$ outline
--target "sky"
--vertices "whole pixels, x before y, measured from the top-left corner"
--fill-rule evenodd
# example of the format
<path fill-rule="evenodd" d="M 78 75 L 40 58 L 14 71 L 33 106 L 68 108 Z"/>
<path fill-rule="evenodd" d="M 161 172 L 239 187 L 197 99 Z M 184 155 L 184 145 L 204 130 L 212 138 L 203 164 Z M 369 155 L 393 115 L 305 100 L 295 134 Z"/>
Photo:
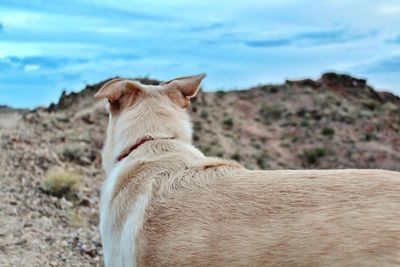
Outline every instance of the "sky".
<path fill-rule="evenodd" d="M 162 80 L 205 72 L 209 76 L 204 80 L 203 87 L 205 91 L 244 88 L 264 83 L 282 83 L 286 79 L 317 78 L 325 71 L 336 71 L 368 79 L 368 83 L 379 90 L 390 91 L 400 95 L 400 0 L 254 0 L 250 1 L 212 0 L 185 1 L 181 0 L 95 0 L 68 0 L 46 1 L 24 0 L 0 0 L 0 104 L 31 108 L 57 101 L 63 89 L 69 91 L 79 91 L 87 84 L 95 83 L 114 76 L 131 77 L 149 77 Z"/>

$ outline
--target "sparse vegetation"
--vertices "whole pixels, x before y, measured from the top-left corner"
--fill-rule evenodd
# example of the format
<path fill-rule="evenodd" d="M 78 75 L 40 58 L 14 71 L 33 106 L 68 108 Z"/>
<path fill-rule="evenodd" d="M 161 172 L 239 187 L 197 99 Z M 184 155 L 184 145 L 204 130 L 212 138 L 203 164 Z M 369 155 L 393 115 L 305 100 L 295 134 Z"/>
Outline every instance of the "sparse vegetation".
<path fill-rule="evenodd" d="M 367 108 L 372 111 L 376 109 L 377 107 L 376 103 L 372 101 L 367 101 L 369 102 L 364 102 L 361 104 Z"/>
<path fill-rule="evenodd" d="M 268 156 L 267 152 L 263 151 L 258 155 L 256 157 L 256 161 L 257 165 L 261 168 L 259 169 L 266 169 L 268 166 L 269 165 L 265 163 L 265 160 L 269 158 L 269 154 Z"/>
<path fill-rule="evenodd" d="M 238 153 L 234 153 L 236 154 L 231 155 L 231 159 L 238 161 L 242 160 L 241 159 L 241 157 Z"/>
<path fill-rule="evenodd" d="M 261 169 L 265 169 L 264 160 L 262 157 L 257 157 L 256 160 L 257 164 Z"/>
<path fill-rule="evenodd" d="M 193 128 L 195 132 L 200 132 L 202 130 L 202 126 L 200 122 L 194 122 L 193 124 Z"/>
<path fill-rule="evenodd" d="M 198 135 L 195 133 L 193 135 L 193 141 L 196 142 L 200 140 Z"/>
<path fill-rule="evenodd" d="M 86 218 L 79 210 L 75 209 L 70 209 L 72 210 L 67 211 L 67 214 L 68 224 L 74 227 L 79 227 L 83 226 L 87 224 L 87 220 Z"/>
<path fill-rule="evenodd" d="M 77 173 L 58 167 L 54 167 L 46 172 L 46 173 L 42 180 L 42 189 L 46 192 L 57 197 L 63 197 L 70 198 L 79 190 L 80 182 L 80 177 Z"/>
<path fill-rule="evenodd" d="M 322 135 L 331 137 L 331 135 L 332 137 L 335 133 L 334 129 L 333 129 L 329 127 L 324 127 L 322 130 Z"/>
<path fill-rule="evenodd" d="M 223 120 L 223 124 L 225 128 L 230 129 L 232 128 L 234 124 L 232 118 L 226 118 Z"/>
<path fill-rule="evenodd" d="M 215 156 L 223 158 L 222 157 L 224 156 L 223 152 L 217 152 L 216 151 Z"/>
<path fill-rule="evenodd" d="M 260 110 L 260 114 L 264 121 L 264 122 L 269 123 L 274 120 L 276 120 L 280 119 L 282 115 L 282 111 L 280 107 L 277 105 L 274 104 L 270 106 L 268 105 L 262 105 Z"/>
<path fill-rule="evenodd" d="M 365 133 L 363 140 L 365 141 L 369 141 L 376 140 L 377 138 L 377 136 L 371 133 Z"/>
<path fill-rule="evenodd" d="M 361 118 L 370 118 L 371 116 L 371 112 L 368 110 L 360 110 L 358 114 L 358 117 Z"/>
<path fill-rule="evenodd" d="M 325 151 L 323 148 L 317 147 L 319 148 L 315 148 L 308 150 L 304 151 L 302 155 L 301 154 L 301 159 L 302 157 L 304 161 L 305 160 L 308 165 L 314 165 L 320 158 L 325 156 Z"/>
<path fill-rule="evenodd" d="M 204 110 L 200 113 L 200 117 L 204 119 L 207 119 L 208 117 L 209 116 L 207 111 Z"/>
<path fill-rule="evenodd" d="M 223 90 L 220 90 L 216 91 L 216 96 L 219 98 L 223 98 L 226 94 L 227 93 Z"/>
<path fill-rule="evenodd" d="M 73 144 L 69 144 L 65 145 L 62 153 L 64 157 L 70 161 L 73 161 L 78 160 L 82 153 L 82 146 L 76 143 L 71 143 Z"/>
<path fill-rule="evenodd" d="M 260 89 L 266 92 L 273 93 L 277 93 L 279 90 L 279 86 L 277 85 L 263 85 L 265 86 L 261 86 Z"/>
<path fill-rule="evenodd" d="M 277 93 L 279 91 L 279 87 L 277 86 L 271 86 L 270 88 L 270 92 L 273 93 Z"/>
<path fill-rule="evenodd" d="M 65 159 L 69 161 L 74 162 L 80 165 L 87 165 L 89 164 L 95 159 L 96 155 L 91 148 L 86 145 L 85 143 L 81 142 L 77 143 L 72 143 L 65 145 L 62 154 Z"/>

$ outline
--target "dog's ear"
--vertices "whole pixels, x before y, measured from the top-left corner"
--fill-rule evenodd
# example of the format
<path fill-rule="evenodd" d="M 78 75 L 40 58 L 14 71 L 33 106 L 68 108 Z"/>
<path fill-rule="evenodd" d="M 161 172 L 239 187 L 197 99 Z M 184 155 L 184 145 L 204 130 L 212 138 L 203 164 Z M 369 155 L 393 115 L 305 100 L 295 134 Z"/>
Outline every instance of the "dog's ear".
<path fill-rule="evenodd" d="M 200 87 L 200 83 L 207 75 L 203 73 L 198 75 L 193 76 L 181 77 L 165 82 L 161 84 L 166 90 L 168 96 L 181 107 L 186 108 L 190 102 L 190 98 L 195 97 Z"/>
<path fill-rule="evenodd" d="M 101 99 L 106 98 L 110 104 L 114 109 L 124 107 L 128 105 L 132 104 L 141 89 L 141 85 L 139 82 L 135 81 L 126 80 L 117 78 L 118 79 L 113 79 L 104 84 L 100 89 L 94 96 L 97 99 Z"/>

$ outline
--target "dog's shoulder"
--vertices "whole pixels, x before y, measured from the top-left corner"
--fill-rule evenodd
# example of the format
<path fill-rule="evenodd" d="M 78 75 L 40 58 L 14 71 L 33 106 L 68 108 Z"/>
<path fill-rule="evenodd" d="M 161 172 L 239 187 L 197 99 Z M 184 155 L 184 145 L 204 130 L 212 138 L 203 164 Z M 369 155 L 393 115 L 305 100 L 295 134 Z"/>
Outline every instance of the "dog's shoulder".
<path fill-rule="evenodd" d="M 193 167 L 198 168 L 204 170 L 220 168 L 225 169 L 244 169 L 244 166 L 243 166 L 237 162 L 232 160 L 228 160 L 220 158 L 212 157 L 206 157 L 200 161 L 196 162 Z"/>

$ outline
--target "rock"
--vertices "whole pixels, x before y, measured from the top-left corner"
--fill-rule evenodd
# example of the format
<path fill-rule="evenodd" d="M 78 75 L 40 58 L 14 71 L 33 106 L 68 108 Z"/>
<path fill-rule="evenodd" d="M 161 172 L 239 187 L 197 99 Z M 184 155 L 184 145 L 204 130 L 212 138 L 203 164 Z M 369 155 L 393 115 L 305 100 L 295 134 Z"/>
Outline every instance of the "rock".
<path fill-rule="evenodd" d="M 80 203 L 81 206 L 90 207 L 90 203 L 91 204 L 89 200 L 87 199 L 82 199 Z"/>
<path fill-rule="evenodd" d="M 92 244 L 88 245 L 83 245 L 82 248 L 83 253 L 84 253 L 93 258 L 97 256 L 98 255 L 97 251 L 96 246 L 95 246 Z"/>
<path fill-rule="evenodd" d="M 331 72 L 329 72 L 323 74 L 320 79 L 321 84 L 328 87 L 343 87 L 348 88 L 357 87 L 361 88 L 366 86 L 366 80 L 364 79 L 358 79 L 346 74 L 339 74 Z"/>

